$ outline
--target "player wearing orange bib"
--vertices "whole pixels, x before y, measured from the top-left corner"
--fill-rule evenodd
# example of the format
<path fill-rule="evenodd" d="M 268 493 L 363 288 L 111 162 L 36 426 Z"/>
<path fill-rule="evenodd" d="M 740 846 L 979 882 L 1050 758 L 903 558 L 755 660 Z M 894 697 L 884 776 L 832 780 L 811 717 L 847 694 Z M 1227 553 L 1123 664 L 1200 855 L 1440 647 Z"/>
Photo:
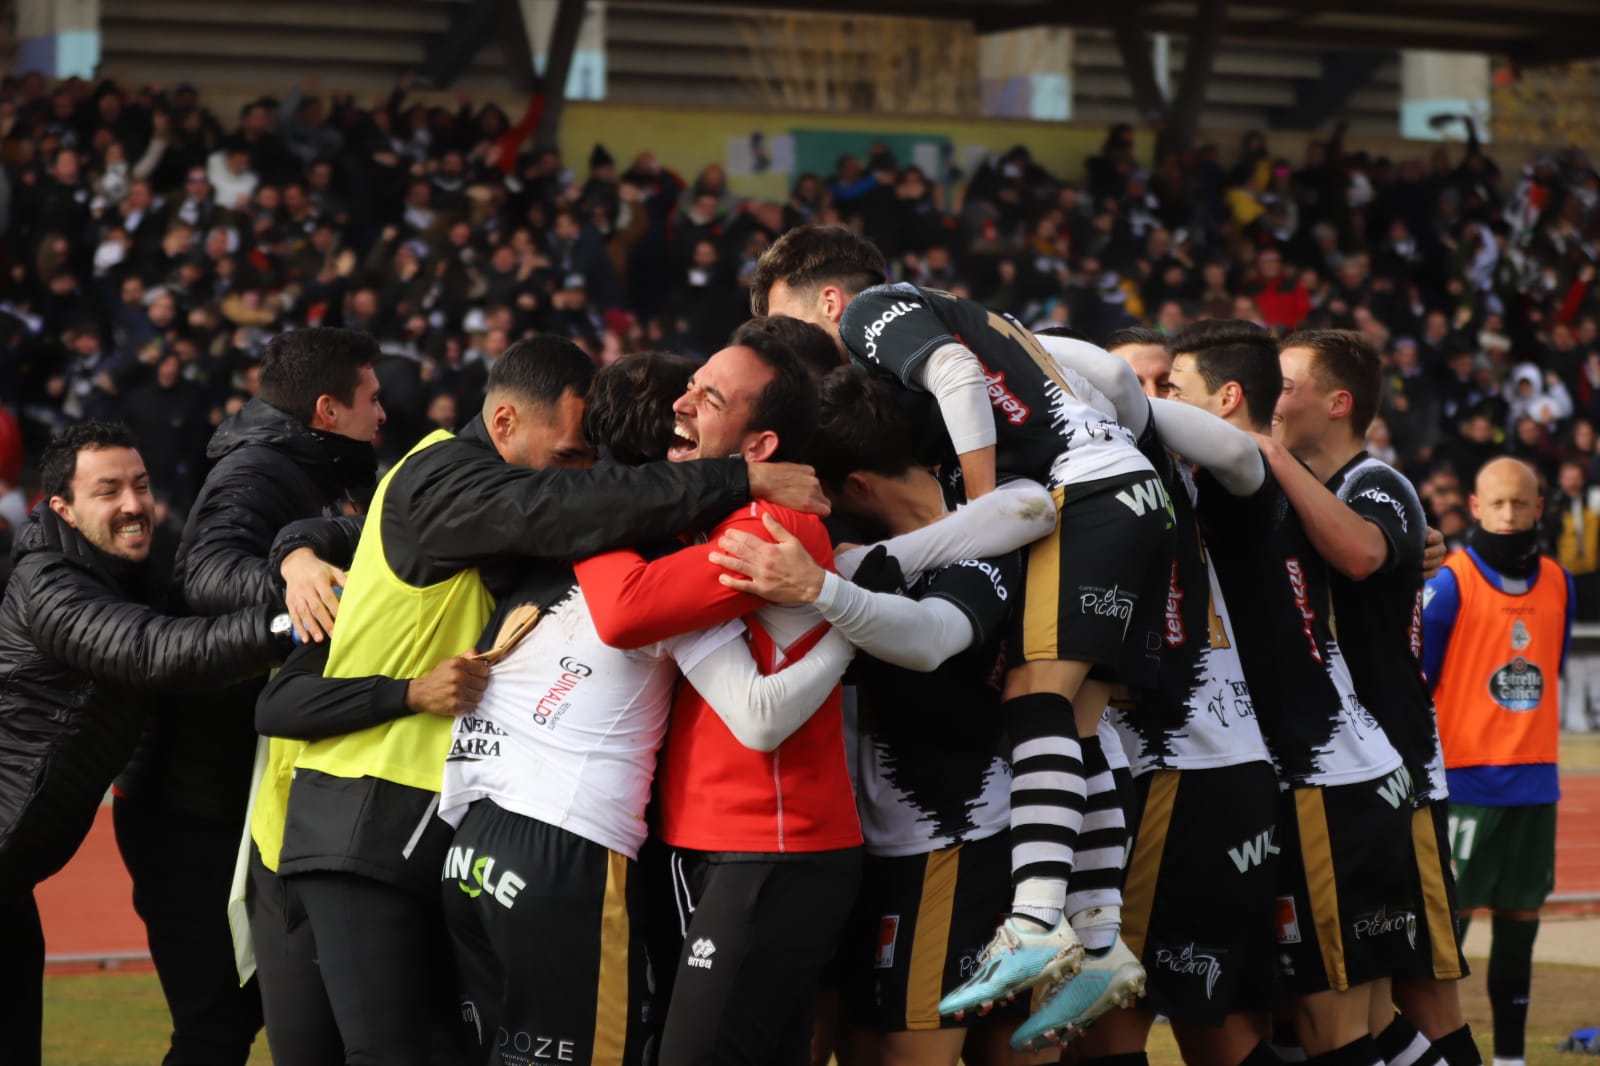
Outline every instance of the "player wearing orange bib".
<path fill-rule="evenodd" d="M 1571 577 L 1555 561 L 1538 553 L 1536 522 L 1544 510 L 1534 473 L 1522 462 L 1507 457 L 1490 462 L 1479 472 L 1470 505 L 1477 521 L 1466 548 L 1452 554 L 1424 592 L 1424 669 L 1433 688 L 1450 795 L 1449 827 L 1463 924 L 1472 909 L 1487 907 L 1494 913 L 1487 983 L 1494 1018 L 1495 1066 L 1521 1066 L 1539 908 L 1553 888 L 1559 724 L 1558 682 L 1571 633 L 1574 603 Z"/>

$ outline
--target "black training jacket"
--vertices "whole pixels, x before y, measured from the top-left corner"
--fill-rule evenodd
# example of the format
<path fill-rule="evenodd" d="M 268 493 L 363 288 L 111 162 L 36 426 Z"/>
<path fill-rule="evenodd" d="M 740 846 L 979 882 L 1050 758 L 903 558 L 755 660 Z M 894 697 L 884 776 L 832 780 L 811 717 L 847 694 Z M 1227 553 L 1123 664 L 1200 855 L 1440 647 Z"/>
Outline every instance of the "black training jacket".
<path fill-rule="evenodd" d="M 255 605 L 283 606 L 283 585 L 267 554 L 281 528 L 297 520 L 341 514 L 344 500 L 369 493 L 375 480 L 375 454 L 371 444 L 309 429 L 289 415 L 256 398 L 218 428 L 206 451 L 214 464 L 189 515 L 178 551 L 176 579 L 189 614 L 213 616 Z M 130 765 L 117 782 L 121 792 L 137 801 L 158 803 L 168 809 L 230 821 L 241 819 L 246 805 L 256 736 L 253 726 L 254 703 L 266 678 L 258 676 L 230 689 L 167 702 L 153 711 Z"/>
<path fill-rule="evenodd" d="M 86 835 L 105 792 L 133 749 L 152 691 L 203 690 L 266 671 L 287 649 L 269 630 L 276 608 L 259 607 L 213 619 L 168 617 L 147 606 L 160 598 L 151 586 L 149 565 L 133 565 L 100 552 L 42 503 L 16 537 L 15 570 L 0 605 L 0 892 L 27 888 L 62 868 Z"/>

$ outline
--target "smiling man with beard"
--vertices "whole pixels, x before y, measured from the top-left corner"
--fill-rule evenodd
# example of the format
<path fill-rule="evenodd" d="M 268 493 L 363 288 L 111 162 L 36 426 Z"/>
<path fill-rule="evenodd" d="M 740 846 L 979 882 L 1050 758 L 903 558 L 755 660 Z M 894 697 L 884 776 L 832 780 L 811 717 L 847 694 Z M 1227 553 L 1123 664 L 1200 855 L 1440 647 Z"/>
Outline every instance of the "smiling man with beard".
<path fill-rule="evenodd" d="M 567 563 L 531 563 L 497 601 L 473 656 L 447 660 L 423 680 L 324 677 L 328 646 L 308 644 L 291 657 L 259 700 L 256 723 L 269 734 L 310 739 L 422 713 L 457 716 L 442 778 L 438 813 L 456 830 L 442 864 L 442 903 L 461 979 L 463 1012 L 475 1023 L 484 1049 L 506 1063 L 551 1060 L 581 1065 L 639 1063 L 646 1034 L 641 1011 L 646 989 L 637 859 L 656 760 L 680 668 L 745 743 L 773 748 L 802 723 L 836 685 L 851 652 L 836 633 L 795 669 L 763 677 L 737 621 L 677 637 L 635 653 L 602 646 L 591 620 L 591 606 Z M 584 437 L 614 462 L 635 466 L 663 459 L 675 440 L 673 407 L 696 365 L 683 357 L 658 352 L 632 355 L 600 371 L 590 388 L 583 418 Z M 562 958 L 562 981 L 551 984 L 546 959 Z"/>
<path fill-rule="evenodd" d="M 65 866 L 88 832 L 105 791 L 130 754 L 145 716 L 144 689 L 214 688 L 264 671 L 288 651 L 292 639 L 289 618 L 276 607 L 261 606 L 208 619 L 162 616 L 164 569 L 151 557 L 154 503 L 147 473 L 128 430 L 118 425 L 88 423 L 69 428 L 52 443 L 42 459 L 42 484 L 48 501 L 34 510 L 17 539 L 17 567 L 0 607 L 0 764 L 6 768 L 0 779 L 0 1031 L 6 1034 L 8 1062 L 39 1063 L 44 942 L 32 888 Z"/>
<path fill-rule="evenodd" d="M 660 1062 L 774 1063 L 802 1061 L 810 1050 L 814 990 L 848 916 L 860 875 L 862 838 L 846 761 L 841 698 L 837 685 L 801 725 L 768 749 L 753 748 L 718 715 L 708 693 L 692 681 L 677 688 L 657 777 L 656 838 L 670 850 L 653 903 L 674 918 L 655 927 L 656 997 L 668 1005 L 661 1037 Z M 819 517 L 759 502 L 739 508 L 701 541 L 651 562 L 635 551 L 608 552 L 575 567 L 601 640 L 615 649 L 640 649 L 683 633 L 742 619 L 764 674 L 793 669 L 816 654 L 827 627 L 811 608 L 767 608 L 765 601 L 722 585 L 710 557 L 719 538 L 732 529 L 768 538 L 763 516 L 769 514 L 793 532 L 820 566 L 832 567 L 831 543 Z M 728 344 L 697 369 L 674 409 L 677 444 L 666 453 L 673 464 L 689 467 L 731 455 L 755 462 L 804 460 L 817 427 L 818 388 L 798 353 L 806 333 L 756 319 L 740 328 Z"/>
<path fill-rule="evenodd" d="M 275 559 L 299 542 L 351 565 L 324 671 L 326 677 L 419 679 L 476 641 L 499 603 L 531 561 L 569 559 L 698 527 L 755 496 L 772 495 L 798 506 L 817 506 L 822 494 L 808 471 L 784 464 L 713 462 L 688 465 L 597 466 L 580 430 L 593 364 L 565 339 L 544 335 L 512 344 L 491 369 L 483 411 L 458 435 L 432 433 L 385 475 L 353 546 L 337 532 L 348 520 L 298 522 L 279 535 Z M 452 745 L 451 722 L 437 715 L 408 715 L 304 742 L 275 738 L 251 821 L 263 871 L 275 867 L 314 951 L 314 967 L 301 967 L 296 985 L 335 1023 L 283 1061 L 428 1063 L 432 1039 L 455 1045 L 463 1036 L 437 882 L 454 830 L 436 816 L 445 760 Z M 288 1031 L 268 1020 L 269 1041 L 306 1038 L 296 1013 Z"/>
<path fill-rule="evenodd" d="M 130 764 L 115 784 L 114 819 L 117 842 L 133 883 L 133 897 L 174 1023 L 166 1066 L 242 1066 L 263 1023 L 263 997 L 282 996 L 284 957 L 296 949 L 286 938 L 258 933 L 258 956 L 265 993 L 254 978 L 239 982 L 227 903 L 236 865 L 256 748 L 252 713 L 266 670 L 239 685 L 207 692 L 199 699 L 167 701 L 149 720 Z M 372 441 L 386 420 L 374 367 L 382 355 L 372 336 L 350 330 L 310 327 L 281 333 L 269 342 L 260 360 L 260 394 L 218 428 L 205 450 L 211 466 L 186 521 L 174 568 L 186 611 L 208 617 L 263 604 L 285 603 L 302 636 L 322 640 L 338 575 L 311 563 L 319 593 L 303 592 L 298 581 L 281 582 L 267 555 L 280 528 L 300 519 L 342 514 L 370 493 L 377 476 Z M 251 903 L 256 914 L 273 905 L 265 893 Z"/>

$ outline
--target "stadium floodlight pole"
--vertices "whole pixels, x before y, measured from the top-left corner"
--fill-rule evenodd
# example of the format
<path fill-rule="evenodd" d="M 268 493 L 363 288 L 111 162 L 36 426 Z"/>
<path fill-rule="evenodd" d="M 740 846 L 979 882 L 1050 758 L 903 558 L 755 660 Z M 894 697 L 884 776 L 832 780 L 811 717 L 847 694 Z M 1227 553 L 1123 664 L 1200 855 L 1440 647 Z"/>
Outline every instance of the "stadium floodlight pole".
<path fill-rule="evenodd" d="M 1170 147 L 1183 149 L 1194 142 L 1212 69 L 1220 43 L 1225 20 L 1227 0 L 1198 0 L 1194 26 L 1189 37 L 1184 66 L 1176 94 L 1168 114 Z"/>
<path fill-rule="evenodd" d="M 560 124 L 563 114 L 567 83 L 586 10 L 585 0 L 560 0 L 548 42 L 543 76 L 549 97 L 536 136 L 536 143 L 540 145 L 556 145 L 559 141 Z"/>

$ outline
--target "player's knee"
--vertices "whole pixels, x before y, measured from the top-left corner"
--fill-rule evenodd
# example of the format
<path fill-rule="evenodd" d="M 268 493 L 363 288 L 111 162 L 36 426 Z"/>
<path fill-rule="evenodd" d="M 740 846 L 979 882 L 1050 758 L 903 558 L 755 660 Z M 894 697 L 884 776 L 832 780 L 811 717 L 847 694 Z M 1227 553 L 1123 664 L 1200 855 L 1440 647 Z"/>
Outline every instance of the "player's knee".
<path fill-rule="evenodd" d="M 1540 912 L 1535 909 L 1494 909 L 1492 913 L 1494 917 L 1503 918 L 1520 921 L 1530 921 L 1539 920 Z"/>
<path fill-rule="evenodd" d="M 1368 1011 L 1370 992 L 1368 986 L 1363 985 L 1343 991 L 1325 991 L 1298 998 L 1291 1004 L 1294 1023 L 1302 1045 L 1310 1055 L 1320 1054 L 1345 1046 L 1368 1032 Z"/>
<path fill-rule="evenodd" d="M 1466 1023 L 1460 1003 L 1459 992 L 1455 981 L 1425 980 L 1396 982 L 1394 989 L 1394 1000 L 1405 1019 L 1418 1029 L 1431 1042 L 1454 1031 Z"/>
<path fill-rule="evenodd" d="M 1221 1066 L 1233 1066 L 1244 1061 L 1258 1045 L 1268 1041 L 1270 1037 L 1270 1025 L 1265 1016 L 1235 1013 L 1228 1015 L 1220 1026 L 1212 1026 L 1172 1022 L 1173 1034 L 1185 1062 L 1196 1063 L 1215 1063 Z"/>
<path fill-rule="evenodd" d="M 1115 1009 L 1106 1014 L 1073 1043 L 1084 1061 L 1115 1055 L 1132 1054 L 1145 1050 L 1154 1018 L 1152 1013 L 1136 1008 Z"/>
<path fill-rule="evenodd" d="M 1059 694 L 1069 700 L 1075 700 L 1091 668 L 1088 663 L 1050 660 L 1026 662 L 1014 668 L 1008 673 L 1005 684 L 1004 699 L 1010 699 L 1032 694 L 1045 693 Z"/>

